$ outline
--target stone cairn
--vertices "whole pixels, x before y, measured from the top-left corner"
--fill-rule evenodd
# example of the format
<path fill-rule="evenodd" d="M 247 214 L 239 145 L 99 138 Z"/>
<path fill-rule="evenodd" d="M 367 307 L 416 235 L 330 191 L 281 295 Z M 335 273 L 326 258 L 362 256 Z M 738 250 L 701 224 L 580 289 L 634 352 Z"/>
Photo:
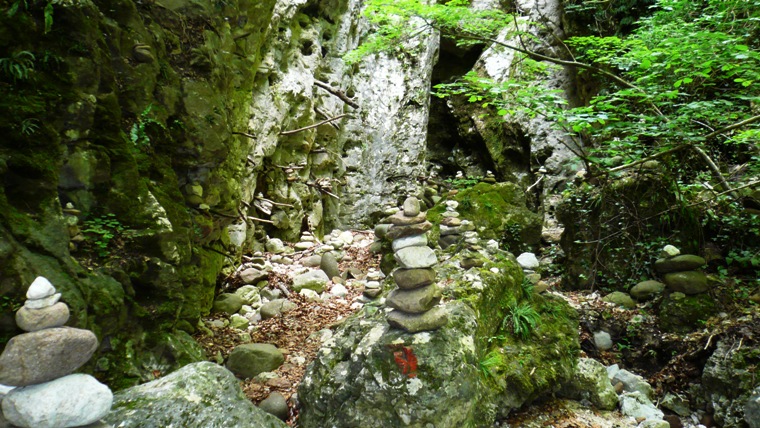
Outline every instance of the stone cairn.
<path fill-rule="evenodd" d="M 461 216 L 456 210 L 459 202 L 453 201 L 445 201 L 444 203 L 446 207 L 442 215 L 442 219 L 440 225 L 440 231 L 439 244 L 442 249 L 445 249 L 460 242 L 462 230 L 461 229 L 462 221 L 459 217 Z"/>
<path fill-rule="evenodd" d="M 663 250 L 659 259 L 655 261 L 655 270 L 663 276 L 663 281 L 670 290 L 676 292 L 680 292 L 689 295 L 699 294 L 708 291 L 707 277 L 703 272 L 695 270 L 704 266 L 706 262 L 704 258 L 694 255 L 681 255 L 680 250 L 671 245 L 667 245 Z"/>
<path fill-rule="evenodd" d="M 432 228 L 432 224 L 426 220 L 425 212 L 421 212 L 419 199 L 411 196 L 405 200 L 402 210 L 393 215 L 388 219 L 392 225 L 388 230 L 386 236 L 391 240 L 395 259 L 400 267 L 393 272 L 393 279 L 397 286 L 386 299 L 386 305 L 394 309 L 386 317 L 391 326 L 413 333 L 421 331 L 438 329 L 447 323 L 447 317 L 445 309 L 437 304 L 441 301 L 441 291 L 435 281 L 436 274 L 432 267 L 438 262 L 435 253 L 429 246 L 426 232 Z"/>
<path fill-rule="evenodd" d="M 110 389 L 88 374 L 72 374 L 89 360 L 98 346 L 97 338 L 92 331 L 62 326 L 68 321 L 70 314 L 68 306 L 59 300 L 61 296 L 47 279 L 38 276 L 28 289 L 24 306 L 16 312 L 16 323 L 25 333 L 15 336 L 9 341 L 0 357 L 0 384 L 14 387 L 2 399 L 2 411 L 5 418 L 14 426 L 32 428 L 57 428 L 83 426 L 97 422 L 110 411 L 113 399 Z"/>

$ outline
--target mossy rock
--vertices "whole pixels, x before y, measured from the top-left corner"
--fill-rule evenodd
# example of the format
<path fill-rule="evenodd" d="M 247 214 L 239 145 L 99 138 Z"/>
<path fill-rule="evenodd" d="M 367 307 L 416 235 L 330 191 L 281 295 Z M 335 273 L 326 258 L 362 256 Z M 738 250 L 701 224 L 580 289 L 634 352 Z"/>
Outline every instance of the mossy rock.
<path fill-rule="evenodd" d="M 666 297 L 661 303 L 659 310 L 659 327 L 665 331 L 676 333 L 688 333 L 702 326 L 709 317 L 717 313 L 718 308 L 714 300 L 709 294 L 685 295 L 682 293 L 675 292 Z"/>
<path fill-rule="evenodd" d="M 504 182 L 495 184 L 481 183 L 459 192 L 449 199 L 459 202 L 457 210 L 460 214 L 460 218 L 472 221 L 481 239 L 487 240 L 492 239 L 505 243 L 512 252 L 519 252 L 523 249 L 532 247 L 540 242 L 542 223 L 541 217 L 527 208 L 523 191 L 519 186 L 513 183 Z M 431 241 L 437 241 L 439 232 L 439 225 L 445 208 L 442 203 L 428 211 L 427 219 L 436 225 L 431 233 Z"/>

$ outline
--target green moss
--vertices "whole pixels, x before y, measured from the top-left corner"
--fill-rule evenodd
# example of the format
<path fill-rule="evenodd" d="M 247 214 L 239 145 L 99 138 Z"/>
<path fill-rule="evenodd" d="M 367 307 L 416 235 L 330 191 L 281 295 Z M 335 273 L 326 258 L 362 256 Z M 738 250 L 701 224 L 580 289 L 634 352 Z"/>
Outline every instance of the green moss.
<path fill-rule="evenodd" d="M 694 330 L 702 327 L 709 317 L 717 313 L 718 308 L 713 298 L 708 294 L 686 295 L 679 293 L 673 293 L 664 299 L 661 303 L 659 310 L 659 326 L 666 331 L 676 333 L 688 333 Z"/>

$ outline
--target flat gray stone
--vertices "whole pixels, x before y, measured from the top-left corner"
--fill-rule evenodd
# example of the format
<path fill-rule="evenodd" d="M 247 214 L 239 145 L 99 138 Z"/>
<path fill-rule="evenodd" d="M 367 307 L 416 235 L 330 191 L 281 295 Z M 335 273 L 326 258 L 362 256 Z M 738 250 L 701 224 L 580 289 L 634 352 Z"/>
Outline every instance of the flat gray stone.
<path fill-rule="evenodd" d="M 433 308 L 440 302 L 442 293 L 438 285 L 435 283 L 412 290 L 406 290 L 394 289 L 389 295 L 386 300 L 386 305 L 395 309 L 408 313 L 416 314 L 425 312 Z"/>
<path fill-rule="evenodd" d="M 462 220 L 456 217 L 445 217 L 441 220 L 440 224 L 445 226 L 454 227 L 459 226 L 462 224 Z"/>
<path fill-rule="evenodd" d="M 705 265 L 706 263 L 705 259 L 699 256 L 693 255 L 679 255 L 674 257 L 665 259 L 660 259 L 656 260 L 654 266 L 656 271 L 661 274 L 673 272 L 692 271 Z"/>
<path fill-rule="evenodd" d="M 436 272 L 432 269 L 427 268 L 423 269 L 397 269 L 392 273 L 394 281 L 399 288 L 405 290 L 409 290 L 425 286 L 434 282 L 436 277 Z"/>
<path fill-rule="evenodd" d="M 461 235 L 461 230 L 459 226 L 446 226 L 442 224 L 439 227 L 441 237 L 451 235 Z"/>
<path fill-rule="evenodd" d="M 596 408 L 604 410 L 614 410 L 618 404 L 618 397 L 607 376 L 607 370 L 602 364 L 595 360 L 588 358 L 580 358 L 575 373 L 570 381 L 561 388 L 560 393 L 561 396 L 577 400 L 585 399 L 591 402 Z"/>
<path fill-rule="evenodd" d="M 45 298 L 54 295 L 56 292 L 56 290 L 52 283 L 44 277 L 40 276 L 35 279 L 29 287 L 26 294 L 27 299 L 37 300 Z"/>
<path fill-rule="evenodd" d="M 426 220 L 426 213 L 419 213 L 414 216 L 407 216 L 403 211 L 399 211 L 383 220 L 384 222 L 388 222 L 395 226 L 400 226 L 413 225 L 425 222 Z"/>
<path fill-rule="evenodd" d="M 119 428 L 168 427 L 183 428 L 219 427 L 250 428 L 287 428 L 286 424 L 258 408 L 244 395 L 239 382 L 231 372 L 220 365 L 209 362 L 200 362 L 188 365 L 162 378 L 134 387 L 123 390 L 115 394 L 112 411 L 105 417 L 105 421 Z"/>
<path fill-rule="evenodd" d="M 420 212 L 421 207 L 420 206 L 420 202 L 418 198 L 414 197 L 408 197 L 404 202 L 403 207 L 403 211 L 404 215 L 408 217 L 412 217 L 417 216 Z"/>
<path fill-rule="evenodd" d="M 689 295 L 702 293 L 708 290 L 707 276 L 702 272 L 698 271 L 686 271 L 684 272 L 678 272 L 668 273 L 663 276 L 663 280 L 669 289 Z"/>
<path fill-rule="evenodd" d="M 228 369 L 237 375 L 244 378 L 252 378 L 261 373 L 276 370 L 284 361 L 284 357 L 281 351 L 271 344 L 265 344 L 258 343 L 254 344 L 246 344 L 235 347 L 229 356 L 226 365 Z"/>
<path fill-rule="evenodd" d="M 414 246 L 427 246 L 428 240 L 426 234 L 420 235 L 414 235 L 401 238 L 397 239 L 392 242 L 392 250 L 395 252 L 403 248 Z"/>
<path fill-rule="evenodd" d="M 428 221 L 424 221 L 424 222 L 412 225 L 404 226 L 394 225 L 389 228 L 385 237 L 392 240 L 408 236 L 417 235 L 423 234 L 431 229 L 433 224 Z"/>
<path fill-rule="evenodd" d="M 72 373 L 88 361 L 98 346 L 97 336 L 88 330 L 65 327 L 56 327 L 18 335 L 10 339 L 0 357 L 0 384 L 12 386 L 25 386 L 49 381 Z"/>
<path fill-rule="evenodd" d="M 255 268 L 249 268 L 240 272 L 239 275 L 240 279 L 246 284 L 255 284 L 259 282 L 268 278 L 268 273 Z"/>
<path fill-rule="evenodd" d="M 326 274 L 328 278 L 339 277 L 341 276 L 341 271 L 340 271 L 338 262 L 334 255 L 330 252 L 326 252 L 321 256 L 320 265 L 320 269 Z"/>
<path fill-rule="evenodd" d="M 54 427 L 78 427 L 93 423 L 101 419 L 110 411 L 113 400 L 113 395 L 107 386 L 99 382 L 92 376 L 84 374 L 72 374 L 45 383 L 13 389 L 2 401 L 3 414 L 7 420 L 18 427 L 31 428 Z"/>
<path fill-rule="evenodd" d="M 324 291 L 325 287 L 330 280 L 326 273 L 321 270 L 313 270 L 294 277 L 292 287 L 294 291 L 298 292 L 303 289 L 306 288 L 313 290 L 320 293 Z"/>
<path fill-rule="evenodd" d="M 420 247 L 406 247 L 394 253 L 394 257 L 401 268 L 409 269 L 420 268 L 428 268 L 434 266 L 437 262 L 437 258 L 434 251 L 428 247 L 418 246 Z"/>
<path fill-rule="evenodd" d="M 15 318 L 17 326 L 25 331 L 29 332 L 38 331 L 43 329 L 63 326 L 68 320 L 70 316 L 70 312 L 68 306 L 62 302 L 58 302 L 52 306 L 40 309 L 30 309 L 22 306 L 16 313 Z"/>
<path fill-rule="evenodd" d="M 623 385 L 623 390 L 626 392 L 639 392 L 646 398 L 651 401 L 654 397 L 654 391 L 644 378 L 629 371 L 624 369 L 619 369 L 612 378 L 612 385 L 621 382 Z"/>
<path fill-rule="evenodd" d="M 317 254 L 315 254 L 308 257 L 301 259 L 300 264 L 301 264 L 306 267 L 319 267 L 321 263 L 321 255 Z"/>
<path fill-rule="evenodd" d="M 288 419 L 289 413 L 289 409 L 286 401 L 283 395 L 278 392 L 272 392 L 269 396 L 260 403 L 259 403 L 258 407 L 268 413 L 284 421 Z"/>
<path fill-rule="evenodd" d="M 628 309 L 632 309 L 636 307 L 636 304 L 631 297 L 627 294 L 619 291 L 615 291 L 607 295 L 602 299 L 603 301 L 615 304 L 619 306 L 622 306 Z"/>
<path fill-rule="evenodd" d="M 447 311 L 442 307 L 438 306 L 422 314 L 409 314 L 396 310 L 391 311 L 387 316 L 388 323 L 393 327 L 401 329 L 411 333 L 423 331 L 430 331 L 438 329 L 447 324 L 448 320 Z"/>
<path fill-rule="evenodd" d="M 23 305 L 29 309 L 40 309 L 48 307 L 55 305 L 59 301 L 61 297 L 61 293 L 57 293 L 50 296 L 39 299 L 27 299 Z"/>
<path fill-rule="evenodd" d="M 643 394 L 639 392 L 623 393 L 619 398 L 620 410 L 623 415 L 638 419 L 642 418 L 645 419 L 662 420 L 664 413 L 660 410 Z"/>
<path fill-rule="evenodd" d="M 260 309 L 260 314 L 262 319 L 268 319 L 276 317 L 288 312 L 296 308 L 297 306 L 296 304 L 286 299 L 276 299 L 262 305 Z"/>
<path fill-rule="evenodd" d="M 650 280 L 648 281 L 644 281 L 637 284 L 631 288 L 630 293 L 631 296 L 640 301 L 652 299 L 659 294 L 663 292 L 666 286 L 662 283 L 658 281 Z"/>
<path fill-rule="evenodd" d="M 219 313 L 234 314 L 238 312 L 242 307 L 246 303 L 243 298 L 239 295 L 231 293 L 222 293 L 215 298 L 213 305 L 212 312 Z"/>

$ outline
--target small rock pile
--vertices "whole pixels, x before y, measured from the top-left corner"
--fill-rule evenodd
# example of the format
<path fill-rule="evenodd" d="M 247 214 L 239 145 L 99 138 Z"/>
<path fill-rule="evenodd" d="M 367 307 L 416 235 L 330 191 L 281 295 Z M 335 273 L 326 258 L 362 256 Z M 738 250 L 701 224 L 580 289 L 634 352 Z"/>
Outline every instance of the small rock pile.
<path fill-rule="evenodd" d="M 383 273 L 374 269 L 370 269 L 366 277 L 366 281 L 364 284 L 363 296 L 369 301 L 370 300 L 375 299 L 382 293 L 382 289 L 380 281 L 383 279 Z"/>
<path fill-rule="evenodd" d="M 386 236 L 391 239 L 395 259 L 400 267 L 393 272 L 393 278 L 397 286 L 386 299 L 386 305 L 394 309 L 388 314 L 387 319 L 390 325 L 413 333 L 420 331 L 437 329 L 448 323 L 445 309 L 438 305 L 441 298 L 441 291 L 435 281 L 436 274 L 432 267 L 438 262 L 435 252 L 429 247 L 426 232 L 432 228 L 432 224 L 426 220 L 425 212 L 421 212 L 419 199 L 410 196 L 404 201 L 403 209 L 389 218 L 391 225 Z"/>
<path fill-rule="evenodd" d="M 670 244 L 663 249 L 661 258 L 655 261 L 655 270 L 663 276 L 663 281 L 672 292 L 680 292 L 688 295 L 699 294 L 708 291 L 708 284 L 706 275 L 697 269 L 705 266 L 706 262 L 704 258 L 694 255 L 681 255 L 679 250 Z"/>
<path fill-rule="evenodd" d="M 84 374 L 72 374 L 89 360 L 99 345 L 94 333 L 88 330 L 64 327 L 70 316 L 68 305 L 59 301 L 61 295 L 47 279 L 38 276 L 29 288 L 25 305 L 16 312 L 16 323 L 25 333 L 15 336 L 9 341 L 0 357 L 0 383 L 14 387 L 2 400 L 2 411 L 5 418 L 15 426 L 34 428 L 57 427 L 73 427 L 91 424 L 103 418 L 110 410 L 113 399 L 110 389 L 91 376 Z"/>
<path fill-rule="evenodd" d="M 445 201 L 446 208 L 442 215 L 442 219 L 440 225 L 440 231 L 439 244 L 442 249 L 445 249 L 452 245 L 459 243 L 462 237 L 462 221 L 459 217 L 460 215 L 456 210 L 459 202 L 451 200 L 452 201 Z"/>

